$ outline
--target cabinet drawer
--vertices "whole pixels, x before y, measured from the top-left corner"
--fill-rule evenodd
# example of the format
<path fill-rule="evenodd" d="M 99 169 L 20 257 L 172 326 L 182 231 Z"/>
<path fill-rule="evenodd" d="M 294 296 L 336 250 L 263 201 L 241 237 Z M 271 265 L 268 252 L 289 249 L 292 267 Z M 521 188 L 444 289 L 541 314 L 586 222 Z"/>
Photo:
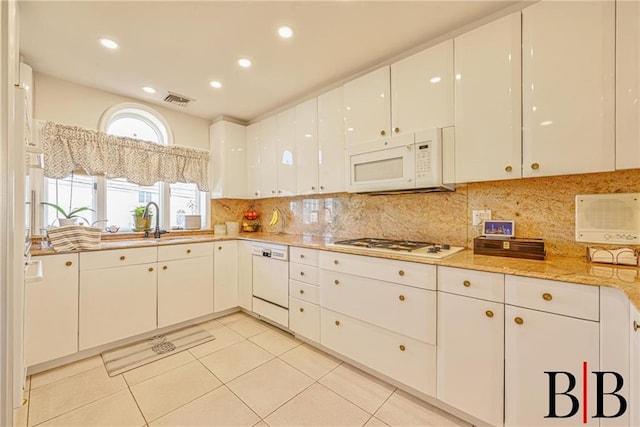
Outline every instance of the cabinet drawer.
<path fill-rule="evenodd" d="M 505 303 L 512 305 L 595 321 L 599 321 L 599 287 L 595 286 L 584 285 L 541 279 L 536 279 L 517 276 L 505 275 Z"/>
<path fill-rule="evenodd" d="M 290 249 L 290 259 L 292 262 L 314 266 L 318 266 L 319 251 L 315 249 L 302 248 L 291 246 Z"/>
<path fill-rule="evenodd" d="M 445 267 L 438 267 L 438 290 L 455 294 L 488 300 L 498 302 L 504 302 L 504 275 L 502 274 L 455 268 Z"/>
<path fill-rule="evenodd" d="M 158 261 L 201 257 L 206 256 L 212 256 L 214 251 L 214 242 L 203 242 L 205 243 L 184 244 L 160 246 L 158 248 Z"/>
<path fill-rule="evenodd" d="M 320 306 L 306 302 L 290 296 L 289 319 L 289 329 L 297 334 L 316 342 L 320 342 Z"/>
<path fill-rule="evenodd" d="M 80 271 L 108 268 L 150 263 L 155 263 L 157 259 L 157 247 L 150 247 L 146 248 L 137 248 L 99 251 L 85 252 L 80 253 Z"/>
<path fill-rule="evenodd" d="M 318 268 L 311 266 L 292 262 L 289 269 L 290 279 L 296 280 L 314 285 L 318 285 Z"/>
<path fill-rule="evenodd" d="M 436 267 L 433 265 L 429 265 L 410 262 L 391 260 L 365 256 L 346 254 L 334 252 L 320 252 L 320 269 L 330 270 L 407 285 L 434 290 L 436 289 Z"/>
<path fill-rule="evenodd" d="M 424 290 L 336 272 L 321 270 L 320 300 L 322 306 L 332 310 L 425 342 L 436 344 L 436 295 L 434 291 Z"/>
<path fill-rule="evenodd" d="M 421 392 L 435 396 L 436 386 L 436 349 L 434 345 L 427 344 L 326 309 L 321 307 L 321 344 L 341 354 L 411 387 Z"/>
<path fill-rule="evenodd" d="M 289 280 L 289 290 L 290 296 L 309 302 L 315 304 L 319 304 L 319 287 L 317 286 L 304 283 L 293 280 Z"/>

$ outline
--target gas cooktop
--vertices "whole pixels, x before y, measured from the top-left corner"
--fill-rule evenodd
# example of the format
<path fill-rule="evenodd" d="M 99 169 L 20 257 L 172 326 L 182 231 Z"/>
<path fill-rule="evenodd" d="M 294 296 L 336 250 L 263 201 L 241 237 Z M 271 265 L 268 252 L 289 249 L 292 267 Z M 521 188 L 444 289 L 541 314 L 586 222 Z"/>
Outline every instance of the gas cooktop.
<path fill-rule="evenodd" d="M 404 240 L 379 239 L 375 238 L 360 238 L 338 241 L 334 242 L 333 245 L 338 246 L 348 246 L 372 252 L 391 253 L 401 253 L 411 256 L 417 256 L 427 258 L 441 259 L 454 254 L 465 249 L 462 247 L 457 247 L 446 244 L 437 244 L 429 242 L 424 242 Z"/>

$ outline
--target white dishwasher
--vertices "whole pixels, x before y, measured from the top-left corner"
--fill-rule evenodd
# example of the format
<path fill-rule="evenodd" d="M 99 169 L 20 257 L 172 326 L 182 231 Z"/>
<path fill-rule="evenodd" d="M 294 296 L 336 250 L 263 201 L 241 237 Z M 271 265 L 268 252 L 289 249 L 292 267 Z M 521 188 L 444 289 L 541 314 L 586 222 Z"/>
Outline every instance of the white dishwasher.
<path fill-rule="evenodd" d="M 288 300 L 289 296 L 288 281 L 289 277 L 288 246 L 254 242 L 252 246 L 253 294 L 253 311 L 263 317 L 288 328 Z"/>

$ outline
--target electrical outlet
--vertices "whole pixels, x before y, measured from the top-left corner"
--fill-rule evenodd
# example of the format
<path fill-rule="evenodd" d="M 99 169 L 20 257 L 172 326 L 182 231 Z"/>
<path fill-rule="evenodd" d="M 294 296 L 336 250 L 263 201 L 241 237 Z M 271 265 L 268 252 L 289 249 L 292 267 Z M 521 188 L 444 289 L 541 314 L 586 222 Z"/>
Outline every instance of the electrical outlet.
<path fill-rule="evenodd" d="M 472 225 L 476 226 L 481 224 L 483 221 L 487 221 L 491 220 L 491 210 L 473 210 L 472 213 Z"/>

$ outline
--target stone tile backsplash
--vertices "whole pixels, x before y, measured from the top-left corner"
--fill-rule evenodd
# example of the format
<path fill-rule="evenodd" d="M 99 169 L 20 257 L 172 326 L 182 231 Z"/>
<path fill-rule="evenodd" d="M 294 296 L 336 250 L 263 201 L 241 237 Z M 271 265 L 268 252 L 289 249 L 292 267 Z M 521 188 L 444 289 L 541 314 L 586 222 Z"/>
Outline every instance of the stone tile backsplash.
<path fill-rule="evenodd" d="M 289 234 L 307 234 L 338 238 L 376 237 L 443 242 L 453 245 L 473 247 L 473 238 L 480 234 L 480 229 L 471 225 L 472 210 L 491 209 L 493 219 L 515 220 L 516 237 L 544 238 L 548 254 L 583 256 L 587 245 L 574 241 L 575 223 L 574 199 L 577 194 L 640 192 L 640 169 L 605 173 L 561 176 L 475 183 L 458 185 L 454 193 L 426 193 L 391 195 L 375 195 L 340 193 L 321 195 L 272 198 L 254 200 L 216 199 L 211 201 L 212 224 L 241 220 L 243 213 L 252 204 L 259 213 L 264 232 L 279 232 L 280 224 L 273 227 L 268 226 L 273 208 L 279 207 L 285 215 L 285 232 Z"/>

